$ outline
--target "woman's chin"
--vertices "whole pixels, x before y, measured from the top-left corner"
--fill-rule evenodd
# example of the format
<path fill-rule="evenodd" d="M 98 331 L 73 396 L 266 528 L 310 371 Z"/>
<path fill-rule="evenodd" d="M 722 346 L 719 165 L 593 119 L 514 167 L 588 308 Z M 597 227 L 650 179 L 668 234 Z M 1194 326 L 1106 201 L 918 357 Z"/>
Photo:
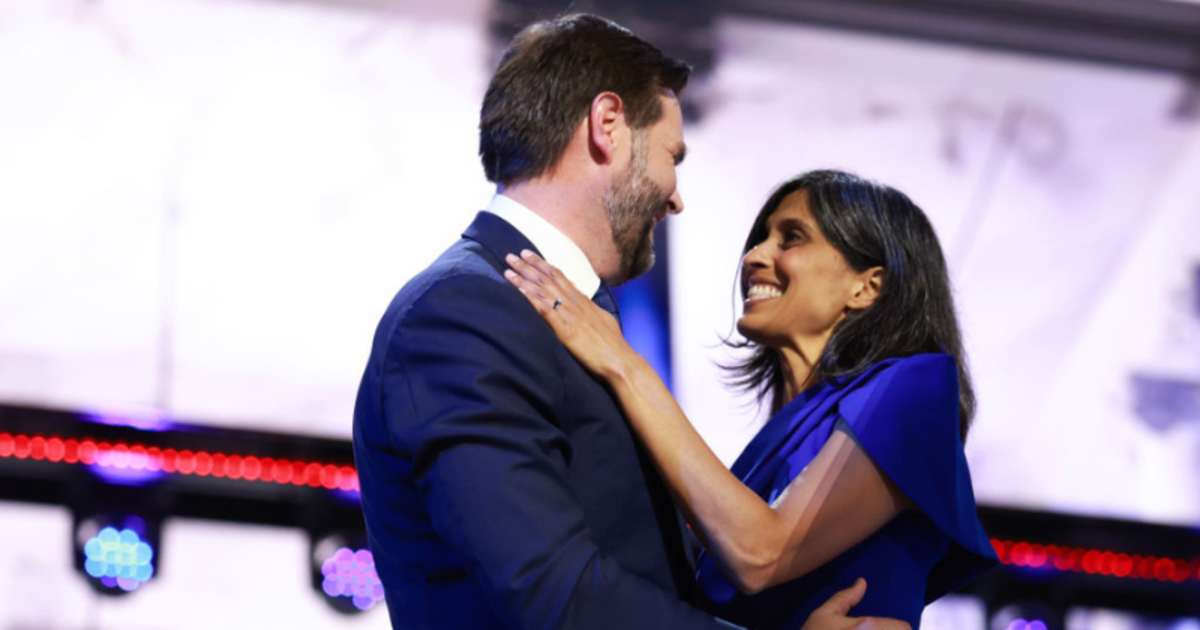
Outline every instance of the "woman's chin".
<path fill-rule="evenodd" d="M 748 340 L 757 343 L 761 343 L 761 329 L 753 323 L 753 317 L 743 314 L 736 323 L 736 328 L 739 334 Z"/>

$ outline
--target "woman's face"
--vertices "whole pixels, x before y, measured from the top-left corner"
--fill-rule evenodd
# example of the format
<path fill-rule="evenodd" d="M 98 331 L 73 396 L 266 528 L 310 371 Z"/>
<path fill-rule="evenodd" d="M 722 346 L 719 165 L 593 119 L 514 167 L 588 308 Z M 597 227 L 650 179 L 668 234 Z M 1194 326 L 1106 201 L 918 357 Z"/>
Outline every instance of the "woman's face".
<path fill-rule="evenodd" d="M 809 208 L 807 191 L 799 190 L 787 196 L 767 220 L 767 237 L 743 257 L 742 286 L 748 288 L 744 304 L 744 313 L 737 325 L 739 332 L 753 342 L 772 347 L 790 346 L 819 353 L 835 326 L 850 308 L 866 308 L 878 293 L 881 270 L 876 267 L 857 273 L 821 232 Z"/>

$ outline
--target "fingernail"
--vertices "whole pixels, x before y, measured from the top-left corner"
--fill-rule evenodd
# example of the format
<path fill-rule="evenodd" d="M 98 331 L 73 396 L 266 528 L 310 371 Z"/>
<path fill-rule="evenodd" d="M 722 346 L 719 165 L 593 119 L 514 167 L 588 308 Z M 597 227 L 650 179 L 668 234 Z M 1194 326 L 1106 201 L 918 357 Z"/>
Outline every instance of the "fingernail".
<path fill-rule="evenodd" d="M 522 250 L 521 255 L 524 258 L 530 258 L 535 254 L 531 250 L 526 249 Z"/>
<path fill-rule="evenodd" d="M 512 279 L 516 277 L 517 275 L 514 271 L 510 269 L 506 269 L 503 273 L 506 278 Z"/>
<path fill-rule="evenodd" d="M 505 257 L 506 261 L 515 261 L 520 260 L 516 255 L 512 253 L 508 253 Z"/>

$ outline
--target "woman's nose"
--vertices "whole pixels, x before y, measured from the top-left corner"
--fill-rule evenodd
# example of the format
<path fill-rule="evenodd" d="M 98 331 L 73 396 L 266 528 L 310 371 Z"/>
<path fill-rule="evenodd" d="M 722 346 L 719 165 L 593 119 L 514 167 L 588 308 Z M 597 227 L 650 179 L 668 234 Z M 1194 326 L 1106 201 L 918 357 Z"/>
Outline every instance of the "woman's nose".
<path fill-rule="evenodd" d="M 743 257 L 743 265 L 750 267 L 762 267 L 766 266 L 766 257 L 764 251 L 764 243 L 760 243 L 750 249 Z"/>

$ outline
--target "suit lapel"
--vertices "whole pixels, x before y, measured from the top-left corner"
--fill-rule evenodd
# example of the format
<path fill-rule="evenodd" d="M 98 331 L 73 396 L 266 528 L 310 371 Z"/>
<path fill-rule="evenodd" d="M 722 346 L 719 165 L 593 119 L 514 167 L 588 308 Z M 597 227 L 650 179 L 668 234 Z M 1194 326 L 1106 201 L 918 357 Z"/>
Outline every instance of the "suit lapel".
<path fill-rule="evenodd" d="M 677 592 L 686 597 L 694 588 L 692 577 L 693 569 L 691 556 L 686 549 L 681 517 L 675 508 L 664 481 L 658 474 L 644 448 L 635 441 L 635 449 L 647 483 L 647 489 L 659 527 L 668 560 L 668 567 Z M 509 253 L 517 254 L 523 249 L 529 249 L 541 254 L 528 238 L 513 226 L 497 216 L 481 210 L 462 235 L 465 238 L 477 242 L 493 256 L 493 266 L 501 273 L 508 267 L 503 258 Z M 602 283 L 597 293 L 593 298 L 601 307 L 619 317 L 618 307 L 611 290 L 606 284 Z M 624 423 L 624 419 L 619 417 L 618 421 Z"/>

